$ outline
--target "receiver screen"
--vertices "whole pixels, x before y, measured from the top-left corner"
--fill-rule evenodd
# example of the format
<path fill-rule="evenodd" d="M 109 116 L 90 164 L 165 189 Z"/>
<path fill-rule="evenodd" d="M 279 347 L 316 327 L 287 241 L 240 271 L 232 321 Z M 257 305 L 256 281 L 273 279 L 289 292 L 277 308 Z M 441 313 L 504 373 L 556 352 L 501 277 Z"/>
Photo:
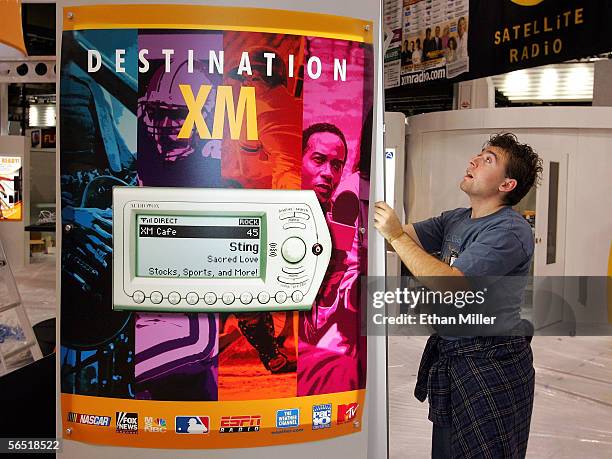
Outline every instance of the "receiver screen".
<path fill-rule="evenodd" d="M 261 216 L 200 216 L 150 215 L 138 214 L 136 218 L 137 243 L 136 258 L 136 276 L 141 277 L 166 278 L 258 278 L 262 276 Z"/>

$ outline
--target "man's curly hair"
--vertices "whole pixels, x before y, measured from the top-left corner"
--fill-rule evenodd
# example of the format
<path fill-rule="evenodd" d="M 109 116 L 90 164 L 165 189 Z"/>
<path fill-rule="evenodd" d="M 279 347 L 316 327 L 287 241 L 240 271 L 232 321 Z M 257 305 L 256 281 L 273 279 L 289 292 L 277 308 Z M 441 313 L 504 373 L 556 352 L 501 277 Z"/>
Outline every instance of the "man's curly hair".
<path fill-rule="evenodd" d="M 505 174 L 507 178 L 515 179 L 517 183 L 516 187 L 504 196 L 504 204 L 512 206 L 518 204 L 534 185 L 539 183 L 543 169 L 542 164 L 542 160 L 529 144 L 520 144 L 515 134 L 509 133 L 501 133 L 492 135 L 486 145 L 500 148 L 505 152 L 506 164 L 506 169 Z"/>

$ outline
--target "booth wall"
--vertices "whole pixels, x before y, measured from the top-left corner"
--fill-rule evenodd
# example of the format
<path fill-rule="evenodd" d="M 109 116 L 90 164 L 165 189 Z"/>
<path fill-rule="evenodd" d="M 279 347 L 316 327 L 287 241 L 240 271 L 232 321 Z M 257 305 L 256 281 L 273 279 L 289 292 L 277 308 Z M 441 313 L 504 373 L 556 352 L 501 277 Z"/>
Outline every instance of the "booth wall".
<path fill-rule="evenodd" d="M 470 206 L 467 197 L 458 186 L 470 158 L 479 153 L 490 134 L 498 132 L 514 132 L 520 141 L 528 143 L 544 154 L 561 152 L 567 154 L 567 200 L 566 219 L 559 225 L 565 225 L 565 253 L 564 276 L 606 276 L 612 228 L 612 183 L 609 176 L 612 171 L 612 109 L 604 107 L 542 107 L 534 108 L 486 109 L 435 113 L 410 117 L 407 146 L 405 206 L 409 222 L 419 221 L 453 208 Z"/>
<path fill-rule="evenodd" d="M 69 458 L 125 457 L 138 458 L 173 457 L 200 457 L 204 454 L 207 458 L 231 458 L 239 456 L 246 458 L 263 458 L 287 456 L 296 458 L 327 457 L 386 457 L 386 433 L 385 382 L 386 374 L 385 343 L 384 338 L 370 338 L 368 344 L 368 379 L 366 405 L 363 430 L 359 433 L 321 442 L 251 449 L 247 448 L 226 450 L 169 450 L 104 447 L 89 445 L 72 441 L 65 441 L 63 450 L 59 456 Z M 375 68 L 379 69 L 380 31 L 377 26 L 380 18 L 380 5 L 376 2 L 355 3 L 346 1 L 328 2 L 320 0 L 299 0 L 289 4 L 275 0 L 245 0 L 221 1 L 210 2 L 215 6 L 230 6 L 280 9 L 348 16 L 372 21 L 374 25 Z M 382 132 L 382 107 L 381 71 L 377 70 L 375 77 L 375 89 L 374 112 L 375 125 L 373 137 L 374 151 L 382 151 L 382 137 L 375 134 Z M 110 2 L 86 0 L 87 1 L 58 1 L 57 6 L 57 56 L 61 47 L 62 9 L 67 6 L 118 3 L 173 3 L 169 2 L 134 1 Z M 384 252 L 382 248 L 382 240 L 377 236 L 371 238 L 368 266 L 371 273 L 382 273 L 384 269 Z M 382 183 L 382 169 L 374 159 L 372 168 L 374 175 L 371 184 Z M 382 198 L 382 190 L 372 188 L 370 205 Z M 369 227 L 370 235 L 375 234 L 373 227 Z M 59 186 L 55 194 L 59 203 Z M 203 4 L 204 2 L 186 2 L 181 3 Z M 58 288 L 58 305 L 60 296 L 60 288 Z M 61 424 L 58 411 L 58 427 Z M 57 391 L 59 397 L 59 379 Z"/>

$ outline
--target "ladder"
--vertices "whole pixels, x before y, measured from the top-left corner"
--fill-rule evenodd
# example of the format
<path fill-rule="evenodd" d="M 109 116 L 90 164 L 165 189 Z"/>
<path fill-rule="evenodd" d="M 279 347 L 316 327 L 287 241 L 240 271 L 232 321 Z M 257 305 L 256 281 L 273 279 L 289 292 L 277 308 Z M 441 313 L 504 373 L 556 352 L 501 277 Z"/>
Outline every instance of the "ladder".
<path fill-rule="evenodd" d="M 24 307 L 4 249 L 0 239 L 0 376 L 26 365 L 43 357 L 33 330 Z"/>

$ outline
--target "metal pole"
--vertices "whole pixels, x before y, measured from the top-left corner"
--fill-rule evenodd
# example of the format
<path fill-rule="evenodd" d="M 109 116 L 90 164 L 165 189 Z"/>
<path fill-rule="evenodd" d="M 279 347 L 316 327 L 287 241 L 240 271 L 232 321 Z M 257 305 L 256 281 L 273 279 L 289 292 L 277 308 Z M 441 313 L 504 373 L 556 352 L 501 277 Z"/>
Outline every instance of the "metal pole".
<path fill-rule="evenodd" d="M 8 83 L 0 83 L 0 135 L 8 135 L 8 105 L 9 107 L 8 98 Z"/>

